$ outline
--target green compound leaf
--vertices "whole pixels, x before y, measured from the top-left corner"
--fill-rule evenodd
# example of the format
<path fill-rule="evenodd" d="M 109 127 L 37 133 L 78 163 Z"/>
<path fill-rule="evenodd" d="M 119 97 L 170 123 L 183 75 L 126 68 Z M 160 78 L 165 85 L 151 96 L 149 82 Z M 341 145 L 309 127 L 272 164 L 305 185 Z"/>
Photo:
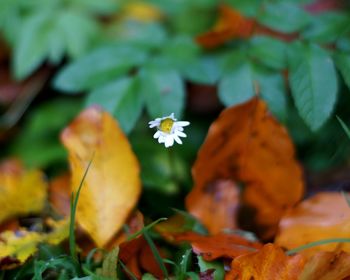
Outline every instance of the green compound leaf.
<path fill-rule="evenodd" d="M 305 27 L 308 23 L 310 19 L 310 15 L 297 3 L 294 1 L 281 1 L 279 2 L 267 3 L 262 7 L 257 19 L 260 23 L 270 28 L 281 32 L 290 33 L 294 32 L 299 31 Z"/>
<path fill-rule="evenodd" d="M 22 25 L 14 50 L 13 68 L 16 79 L 21 80 L 29 76 L 32 72 L 38 68 L 48 54 L 50 47 L 50 41 L 54 28 L 52 20 L 53 13 L 46 10 L 42 10 L 25 19 L 25 21 Z"/>
<path fill-rule="evenodd" d="M 249 55 L 264 65 L 276 70 L 280 70 L 285 69 L 287 65 L 286 52 L 286 43 L 270 37 L 264 36 L 256 36 L 251 39 L 250 44 Z"/>
<path fill-rule="evenodd" d="M 235 67 L 229 72 L 224 74 L 222 78 L 219 82 L 219 88 L 218 86 L 219 94 L 219 98 L 225 106 L 230 106 L 239 104 L 244 102 L 250 99 L 255 96 L 252 72 L 251 66 L 249 62 L 244 62 L 244 63 Z"/>
<path fill-rule="evenodd" d="M 102 85 L 127 73 L 131 69 L 143 63 L 147 56 L 145 52 L 140 49 L 129 46 L 117 45 L 104 47 L 96 50 L 64 68 L 59 72 L 54 81 L 54 87 L 60 90 L 70 93 L 88 90 Z"/>
<path fill-rule="evenodd" d="M 337 97 L 337 91 L 338 89 L 336 73 L 333 61 L 325 50 L 316 45 L 302 44 L 298 42 L 293 45 L 288 51 L 289 79 L 293 98 L 300 115 L 309 127 L 314 131 L 318 130 L 325 122 L 329 117 L 334 107 Z"/>
<path fill-rule="evenodd" d="M 187 79 L 192 82 L 200 84 L 213 85 L 217 82 L 221 74 L 220 64 L 218 57 L 214 56 L 202 56 L 195 61 L 188 65 L 186 69 L 184 74 Z"/>
<path fill-rule="evenodd" d="M 164 69 L 146 68 L 141 75 L 142 82 L 141 86 L 146 103 L 148 113 L 153 118 L 165 116 L 174 113 L 177 118 L 181 118 L 184 107 L 185 95 L 184 83 L 178 72 L 174 70 Z"/>
<path fill-rule="evenodd" d="M 303 37 L 309 40 L 312 40 L 319 43 L 332 43 L 341 36 L 345 34 L 350 31 L 350 19 L 348 15 L 344 13 L 334 12 L 326 12 L 312 18 L 310 25 L 307 28 L 302 34 Z"/>
<path fill-rule="evenodd" d="M 282 121 L 286 119 L 287 110 L 286 89 L 283 77 L 281 73 L 272 71 L 270 69 L 252 63 L 248 61 L 237 60 L 236 66 L 231 66 L 231 70 L 227 70 L 219 83 L 219 97 L 222 103 L 226 106 L 236 105 L 247 101 L 252 98 L 257 94 L 267 102 L 270 111 Z"/>
<path fill-rule="evenodd" d="M 57 26 L 60 33 L 65 46 L 66 46 L 67 52 L 70 57 L 76 58 L 86 53 L 94 37 L 95 37 L 99 30 L 98 26 L 95 20 L 90 16 L 86 14 L 82 13 L 78 11 L 68 11 L 70 10 L 61 12 L 57 21 Z"/>
<path fill-rule="evenodd" d="M 123 77 L 104 86 L 97 88 L 91 92 L 89 94 L 86 101 L 86 106 L 90 106 L 96 104 L 101 106 L 105 110 L 115 116 L 124 132 L 129 133 L 134 127 L 142 112 L 144 101 L 139 88 L 139 82 L 137 78 Z"/>
<path fill-rule="evenodd" d="M 286 88 L 284 79 L 281 73 L 268 71 L 264 69 L 255 69 L 254 73 L 255 81 L 257 82 L 261 96 L 266 102 L 270 110 L 279 120 L 283 122 L 287 117 L 287 107 Z"/>
<path fill-rule="evenodd" d="M 258 14 L 259 8 L 261 5 L 262 0 L 248 0 L 250 1 L 244 0 L 226 0 L 227 4 L 231 6 L 234 9 L 236 9 L 243 13 L 245 15 L 250 17 L 254 17 Z"/>

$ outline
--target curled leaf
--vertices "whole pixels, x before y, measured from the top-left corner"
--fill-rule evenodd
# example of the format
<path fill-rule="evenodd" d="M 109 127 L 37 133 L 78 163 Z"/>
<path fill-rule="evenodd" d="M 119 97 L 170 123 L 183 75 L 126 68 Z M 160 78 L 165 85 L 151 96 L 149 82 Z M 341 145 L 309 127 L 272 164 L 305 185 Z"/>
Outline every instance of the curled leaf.
<path fill-rule="evenodd" d="M 242 195 L 241 204 L 255 214 L 251 218 L 251 214 L 244 220 L 251 220 L 260 230 L 260 235 L 264 238 L 270 238 L 274 235 L 279 221 L 286 209 L 294 205 L 302 198 L 304 187 L 301 168 L 295 158 L 294 146 L 288 135 L 286 129 L 282 126 L 270 115 L 264 102 L 258 99 L 254 99 L 246 103 L 224 110 L 216 121 L 211 125 L 206 139 L 199 152 L 192 170 L 195 186 L 186 199 L 186 206 L 190 213 L 197 217 L 214 235 L 224 228 L 234 228 L 235 224 L 231 219 L 235 219 L 233 208 L 237 208 L 236 184 L 240 183 L 244 186 Z M 214 189 L 213 200 L 223 202 L 217 211 L 207 211 L 213 204 L 207 200 L 208 192 Z M 225 188 L 219 185 L 225 183 Z M 217 226 L 218 220 L 221 228 Z M 225 207 L 226 211 L 220 208 Z"/>

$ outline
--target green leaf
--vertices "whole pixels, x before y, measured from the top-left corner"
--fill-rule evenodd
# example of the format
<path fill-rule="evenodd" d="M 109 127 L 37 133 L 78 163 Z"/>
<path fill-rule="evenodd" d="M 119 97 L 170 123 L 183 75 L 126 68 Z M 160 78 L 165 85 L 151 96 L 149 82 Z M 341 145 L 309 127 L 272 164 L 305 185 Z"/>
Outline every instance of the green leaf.
<path fill-rule="evenodd" d="M 157 280 L 157 278 L 156 278 L 152 275 L 148 273 L 147 273 L 142 276 L 142 280 Z"/>
<path fill-rule="evenodd" d="M 280 70 L 285 69 L 287 64 L 286 53 L 286 43 L 270 37 L 264 36 L 256 36 L 251 39 L 250 43 L 250 47 L 248 53 L 250 56 L 263 64 L 273 69 Z"/>
<path fill-rule="evenodd" d="M 312 18 L 311 23 L 304 31 L 301 35 L 306 39 L 315 41 L 319 43 L 330 43 L 332 42 L 349 31 L 350 31 L 350 18 L 348 14 L 336 12 L 326 12 Z"/>
<path fill-rule="evenodd" d="M 162 271 L 164 278 L 164 279 L 168 279 L 168 272 L 163 259 L 162 258 L 155 244 L 150 236 L 148 232 L 148 230 L 145 230 L 143 234 L 143 235 L 149 246 L 156 261 L 158 265 Z"/>
<path fill-rule="evenodd" d="M 98 32 L 98 26 L 94 19 L 88 15 L 80 12 L 72 10 L 68 10 L 60 13 L 57 23 L 60 32 L 68 53 L 71 57 L 76 58 L 80 56 L 86 52 L 91 44 L 91 42 Z"/>
<path fill-rule="evenodd" d="M 219 98 L 224 105 L 227 106 L 237 105 L 246 101 L 255 96 L 253 80 L 251 65 L 247 61 L 245 63 L 238 65 L 229 72 L 224 74 L 223 78 L 219 81 L 218 90 L 218 94 Z"/>
<path fill-rule="evenodd" d="M 161 51 L 161 56 L 167 60 L 169 65 L 174 65 L 178 69 L 185 70 L 190 64 L 194 63 L 197 58 L 199 54 L 200 49 L 198 45 L 194 41 L 191 37 L 187 36 L 178 36 L 173 38 L 166 43 L 163 47 Z"/>
<path fill-rule="evenodd" d="M 255 17 L 258 13 L 259 8 L 261 5 L 262 0 L 248 0 L 250 1 L 244 0 L 226 0 L 227 4 L 231 6 L 233 8 L 238 10 L 244 14 L 245 15 L 251 17 Z"/>
<path fill-rule="evenodd" d="M 105 110 L 115 116 L 124 132 L 128 133 L 132 130 L 141 114 L 144 101 L 138 86 L 139 81 L 135 78 L 131 78 L 123 77 L 113 82 L 101 87 L 94 89 L 88 96 L 86 102 L 86 106 L 90 106 L 94 104 L 100 105 Z"/>
<path fill-rule="evenodd" d="M 287 116 L 287 107 L 286 88 L 284 79 L 281 73 L 277 72 L 273 72 L 260 69 L 254 69 L 254 78 L 257 82 L 259 87 L 259 91 L 262 97 L 266 102 L 270 110 L 278 119 L 282 121 L 286 120 Z"/>
<path fill-rule="evenodd" d="M 218 80 L 221 74 L 220 66 L 218 57 L 213 56 L 202 56 L 193 63 L 189 64 L 184 74 L 186 78 L 192 82 L 200 84 L 214 85 Z"/>
<path fill-rule="evenodd" d="M 178 72 L 174 70 L 148 68 L 141 73 L 142 83 L 141 88 L 142 88 L 144 97 L 146 101 L 147 110 L 152 118 L 161 117 L 174 113 L 177 119 L 181 117 L 184 108 L 185 94 L 184 84 Z"/>
<path fill-rule="evenodd" d="M 105 15 L 112 14 L 118 9 L 120 4 L 118 3 L 121 1 L 109 0 L 97 0 L 99 1 L 93 0 L 73 0 L 69 1 L 73 3 L 70 3 L 79 10 L 82 10 L 86 12 L 90 12 L 96 14 Z"/>
<path fill-rule="evenodd" d="M 204 272 L 210 269 L 215 269 L 213 280 L 220 280 L 224 279 L 225 273 L 224 268 L 224 264 L 220 262 L 216 261 L 210 262 L 205 261 L 201 256 L 197 256 L 198 262 L 199 267 L 201 272 Z"/>
<path fill-rule="evenodd" d="M 300 115 L 309 127 L 314 131 L 318 130 L 325 122 L 329 117 L 334 107 L 337 97 L 337 89 L 338 91 L 336 72 L 332 59 L 325 50 L 315 45 L 304 45 L 300 43 L 296 43 L 288 50 L 289 76 L 289 80 L 294 101 Z"/>
<path fill-rule="evenodd" d="M 70 93 L 82 91 L 94 88 L 102 85 L 127 73 L 130 69 L 143 63 L 146 58 L 146 53 L 140 49 L 129 46 L 109 46 L 100 48 L 65 67 L 59 72 L 54 81 L 54 87 L 60 90 Z"/>
<path fill-rule="evenodd" d="M 307 25 L 310 19 L 310 15 L 298 4 L 293 1 L 281 1 L 279 2 L 270 3 L 268 2 L 262 7 L 257 19 L 260 23 L 270 28 L 281 32 L 290 33 L 299 31 Z"/>
<path fill-rule="evenodd" d="M 113 36 L 117 38 L 117 41 L 123 42 L 127 44 L 135 45 L 143 48 L 150 49 L 158 47 L 162 47 L 166 42 L 167 38 L 167 33 L 163 26 L 155 22 L 147 23 L 139 21 L 127 20 L 122 22 L 117 26 L 113 27 L 113 30 L 111 30 Z"/>
<path fill-rule="evenodd" d="M 44 10 L 43 10 L 30 16 L 23 22 L 16 45 L 14 49 L 14 56 L 13 60 L 14 74 L 17 79 L 21 80 L 27 77 L 42 64 L 49 51 L 49 46 L 53 28 L 52 20 L 53 14 Z"/>
<path fill-rule="evenodd" d="M 334 57 L 336 65 L 342 75 L 347 86 L 350 88 L 350 55 L 345 53 L 342 53 L 338 52 Z"/>
<path fill-rule="evenodd" d="M 344 37 L 339 38 L 336 42 L 336 48 L 339 50 L 347 52 L 350 52 L 350 38 Z"/>

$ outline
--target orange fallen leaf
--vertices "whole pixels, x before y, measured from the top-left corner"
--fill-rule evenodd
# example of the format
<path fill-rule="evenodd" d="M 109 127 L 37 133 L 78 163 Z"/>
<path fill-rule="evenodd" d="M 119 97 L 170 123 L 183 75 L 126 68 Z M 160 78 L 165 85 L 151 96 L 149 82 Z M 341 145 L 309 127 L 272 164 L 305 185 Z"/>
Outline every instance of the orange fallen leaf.
<path fill-rule="evenodd" d="M 26 171 L 19 161 L 15 160 L 8 160 L 0 163 L 0 203 L 1 207 L 0 216 L 0 224 L 8 219 L 19 216 L 35 213 L 39 213 L 44 207 L 46 199 L 47 185 L 44 178 L 44 174 L 38 170 L 32 170 Z"/>
<path fill-rule="evenodd" d="M 262 238 L 271 238 L 275 233 L 279 221 L 286 209 L 294 205 L 302 198 L 304 187 L 301 168 L 295 158 L 294 146 L 285 128 L 279 124 L 267 110 L 266 104 L 257 98 L 246 103 L 224 110 L 216 121 L 211 125 L 204 143 L 200 149 L 192 170 L 194 182 L 194 187 L 186 199 L 186 208 L 205 225 L 212 234 L 218 233 L 220 229 L 216 224 L 220 224 L 222 228 L 233 228 L 235 223 L 229 220 L 236 218 L 230 209 L 236 207 L 237 199 L 232 194 L 235 182 L 244 183 L 242 204 L 255 212 L 255 217 L 245 218 L 250 220 L 262 231 L 258 232 Z M 226 186 L 224 193 L 220 193 L 220 197 L 227 196 L 232 199 L 231 204 L 224 198 L 227 216 L 223 210 L 209 212 L 206 205 L 202 202 L 207 200 L 207 190 L 223 181 L 230 182 L 230 186 Z"/>
<path fill-rule="evenodd" d="M 7 220 L 7 221 L 1 224 L 0 225 L 0 233 L 4 231 L 13 231 L 18 230 L 20 226 L 19 223 L 18 219 L 10 219 L 12 220 Z"/>
<path fill-rule="evenodd" d="M 202 220 L 203 224 L 208 225 L 209 230 L 213 233 L 217 233 L 225 228 L 229 229 L 233 229 L 237 228 L 237 215 L 239 204 L 240 196 L 240 192 L 238 187 L 232 180 L 226 179 L 219 179 L 212 182 L 208 183 L 203 191 L 201 196 L 198 196 L 196 201 L 199 205 L 203 205 L 201 212 Z M 212 220 L 215 219 L 215 222 Z"/>
<path fill-rule="evenodd" d="M 327 280 L 344 279 L 350 276 L 350 254 L 343 252 L 336 253 L 334 252 L 319 252 L 312 257 L 305 265 L 301 274 L 297 280 Z"/>
<path fill-rule="evenodd" d="M 220 258 L 228 258 L 232 259 L 241 255 L 247 254 L 253 252 L 262 247 L 261 243 L 248 240 L 236 234 L 223 234 L 223 233 L 211 236 L 206 236 L 193 232 L 185 232 L 187 233 L 175 234 L 173 239 L 178 242 L 185 241 L 191 243 L 194 252 L 201 255 L 205 261 L 211 261 Z"/>
<path fill-rule="evenodd" d="M 266 244 L 262 249 L 257 252 L 240 256 L 234 259 L 231 265 L 232 270 L 225 276 L 225 280 L 249 280 L 253 279 L 266 280 L 276 279 L 281 280 L 297 280 L 304 267 L 305 261 L 301 255 L 290 256 L 286 256 L 281 248 L 272 244 Z"/>
<path fill-rule="evenodd" d="M 71 176 L 67 173 L 59 176 L 53 179 L 49 184 L 49 200 L 52 206 L 56 212 L 63 216 L 68 216 L 70 212 L 70 207 L 71 185 Z"/>
<path fill-rule="evenodd" d="M 126 241 L 130 235 L 135 233 L 141 230 L 144 226 L 144 219 L 143 215 L 140 211 L 136 210 L 135 210 L 128 218 L 125 224 L 128 228 L 128 232 L 122 231 L 119 232 L 112 240 L 107 246 L 107 248 L 113 248 L 120 245 L 122 243 Z"/>
<path fill-rule="evenodd" d="M 284 247 L 288 249 L 292 249 L 308 243 L 324 239 L 343 238 L 349 238 L 350 234 L 350 208 L 342 194 L 333 192 L 322 192 L 302 202 L 294 208 L 289 210 L 281 220 L 279 226 L 279 232 L 275 239 L 275 243 L 280 246 Z M 323 245 L 310 248 L 299 252 L 306 256 L 311 256 L 316 252 L 321 251 L 327 251 L 342 250 L 350 252 L 350 243 L 329 243 Z"/>
<path fill-rule="evenodd" d="M 77 222 L 91 237 L 98 246 L 102 247 L 108 243 L 115 234 L 119 231 L 136 204 L 140 194 L 141 189 L 139 165 L 137 160 L 126 137 L 112 116 L 96 107 L 90 107 L 84 111 L 62 132 L 61 137 L 62 142 L 69 152 L 69 158 L 72 174 L 72 186 L 75 191 L 79 185 L 89 162 L 93 159 L 91 167 L 83 184 L 77 209 Z"/>
<path fill-rule="evenodd" d="M 163 279 L 163 273 L 149 246 L 143 235 L 129 241 L 126 241 L 120 244 L 120 253 L 119 255 L 120 259 L 135 276 L 140 280 L 142 275 L 141 271 L 142 269 L 156 276 L 160 279 Z M 167 256 L 162 251 L 157 248 L 160 254 L 163 258 Z"/>
<path fill-rule="evenodd" d="M 220 5 L 219 8 L 219 16 L 218 20 L 213 28 L 207 32 L 196 37 L 196 39 L 199 44 L 207 48 L 212 48 L 220 45 L 226 42 L 235 38 L 248 38 L 251 36 L 255 22 L 247 18 L 242 15 L 237 11 L 226 5 Z"/>

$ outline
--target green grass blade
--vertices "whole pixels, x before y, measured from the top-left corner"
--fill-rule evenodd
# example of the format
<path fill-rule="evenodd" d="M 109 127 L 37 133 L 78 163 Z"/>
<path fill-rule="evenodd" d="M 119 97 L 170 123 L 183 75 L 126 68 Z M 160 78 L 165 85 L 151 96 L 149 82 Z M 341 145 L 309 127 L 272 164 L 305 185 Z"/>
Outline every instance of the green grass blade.
<path fill-rule="evenodd" d="M 161 218 L 160 218 L 144 227 L 140 230 L 133 234 L 129 236 L 128 235 L 127 241 L 129 241 L 136 238 L 137 237 L 142 234 L 146 231 L 150 229 L 154 226 L 160 222 L 167 220 L 167 218 L 163 218 L 165 217 Z"/>
<path fill-rule="evenodd" d="M 341 192 L 345 199 L 349 207 L 350 207 L 350 194 L 349 193 L 344 191 L 343 189 Z"/>
<path fill-rule="evenodd" d="M 69 237 L 69 245 L 71 257 L 77 262 L 78 262 L 78 260 L 76 251 L 75 230 L 75 222 L 76 210 L 80 193 L 81 190 L 86 177 L 90 168 L 93 159 L 91 159 L 85 171 L 77 191 L 76 195 L 75 196 L 73 191 L 71 197 L 71 207 L 70 216 Z"/>
<path fill-rule="evenodd" d="M 290 250 L 286 252 L 287 255 L 291 255 L 307 249 L 318 246 L 331 243 L 350 243 L 350 238 L 335 238 L 333 239 L 325 239 L 309 243 L 298 247 Z"/>
<path fill-rule="evenodd" d="M 137 278 L 127 267 L 121 260 L 118 260 L 118 261 L 121 266 L 130 277 L 134 280 L 138 280 Z"/>
<path fill-rule="evenodd" d="M 185 278 L 187 271 L 189 261 L 192 253 L 192 249 L 187 249 L 182 257 L 180 264 L 180 277 L 181 279 L 185 279 Z"/>
<path fill-rule="evenodd" d="M 343 121 L 340 117 L 336 116 L 337 119 L 345 132 L 348 138 L 350 139 L 350 130 L 349 128 Z"/>
<path fill-rule="evenodd" d="M 151 250 L 157 262 L 163 273 L 165 279 L 167 279 L 169 278 L 167 270 L 163 260 L 158 251 L 156 247 L 156 246 L 153 241 L 149 235 L 148 231 L 146 229 L 143 234 L 150 247 Z"/>
<path fill-rule="evenodd" d="M 95 248 L 91 250 L 90 251 L 87 256 L 85 262 L 85 267 L 90 270 L 92 270 L 92 264 L 94 255 L 98 252 L 102 252 L 103 256 L 104 255 L 107 253 L 106 250 L 105 250 L 101 248 Z"/>

